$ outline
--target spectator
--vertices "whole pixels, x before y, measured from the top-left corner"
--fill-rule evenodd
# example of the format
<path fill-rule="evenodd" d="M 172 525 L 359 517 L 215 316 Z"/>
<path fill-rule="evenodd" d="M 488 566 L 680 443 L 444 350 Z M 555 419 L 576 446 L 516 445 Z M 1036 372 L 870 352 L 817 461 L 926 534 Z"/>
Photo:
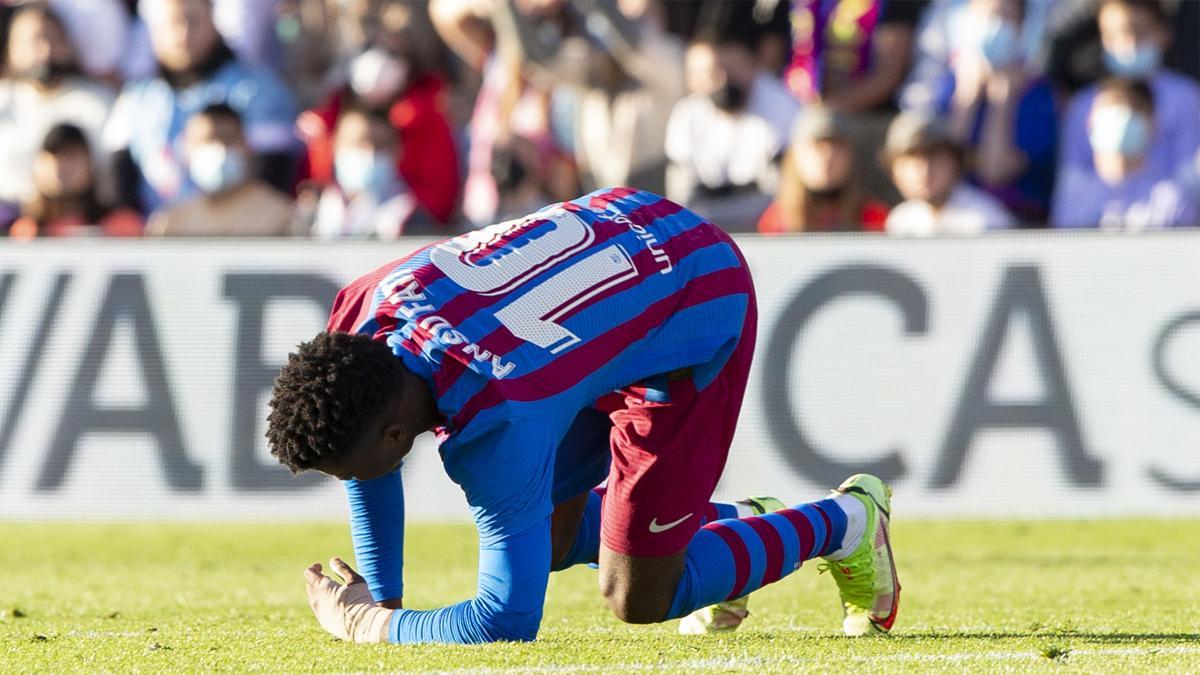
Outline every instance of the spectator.
<path fill-rule="evenodd" d="M 1163 55 L 1169 44 L 1171 35 L 1167 17 L 1161 3 L 1154 0 L 1102 0 L 1099 10 L 1098 20 L 1107 68 L 1115 75 L 1147 81 L 1156 100 L 1154 126 L 1157 131 L 1146 161 L 1174 171 L 1191 161 L 1200 146 L 1200 126 L 1197 122 L 1200 108 L 1200 86 L 1186 77 L 1160 67 Z M 1059 166 L 1060 176 L 1072 169 L 1081 169 L 1096 178 L 1093 154 L 1089 141 L 1089 115 L 1099 88 L 1094 85 L 1083 90 L 1071 101 L 1063 121 L 1063 145 Z"/>
<path fill-rule="evenodd" d="M 446 43 L 465 63 L 481 72 L 482 80 L 468 126 L 470 145 L 466 160 L 467 174 L 463 189 L 462 210 L 468 221 L 477 225 L 493 223 L 500 212 L 502 197 L 495 178 L 495 165 L 504 163 L 494 156 L 498 148 L 511 148 L 515 142 L 532 148 L 536 174 L 551 178 L 556 193 L 551 195 L 551 201 L 567 200 L 578 192 L 573 163 L 568 161 L 551 128 L 550 92 L 529 79 L 526 65 L 513 50 L 499 51 L 492 21 L 496 3 L 491 0 L 434 0 L 430 5 L 430 13 L 438 32 Z M 552 13 L 561 9 L 561 2 L 539 2 L 540 9 Z"/>
<path fill-rule="evenodd" d="M 821 102 L 845 112 L 862 112 L 891 108 L 897 91 L 907 74 L 911 59 L 915 29 L 928 4 L 925 0 L 791 0 L 793 36 L 792 59 L 785 77 L 789 89 L 803 102 Z"/>
<path fill-rule="evenodd" d="M 585 191 L 613 185 L 634 185 L 660 194 L 665 188 L 666 157 L 662 142 L 671 108 L 683 95 L 683 48 L 677 39 L 661 30 L 647 2 L 630 9 L 628 1 L 621 12 L 616 4 L 569 0 L 566 6 L 582 16 L 587 36 L 547 40 L 525 16 L 508 5 L 498 13 L 497 29 L 500 40 L 507 42 L 553 83 L 565 83 L 573 97 L 570 142 Z M 563 48 L 556 50 L 550 42 L 562 42 Z"/>
<path fill-rule="evenodd" d="M 403 152 L 398 133 L 383 113 L 351 108 L 343 111 L 338 120 L 334 135 L 334 173 L 337 183 L 323 188 L 318 195 L 302 195 L 298 215 L 299 229 L 320 238 L 368 238 L 393 239 L 403 234 L 411 234 L 410 227 L 417 219 L 418 201 L 397 173 L 398 156 Z"/>
<path fill-rule="evenodd" d="M 182 147 L 182 132 L 187 121 L 196 113 L 213 103 L 225 103 L 235 110 L 242 119 L 248 143 L 260 158 L 259 167 L 264 179 L 281 190 L 290 190 L 295 178 L 295 158 L 299 144 L 292 130 L 297 111 L 289 91 L 271 72 L 238 60 L 214 27 L 211 0 L 142 0 L 141 11 L 147 23 L 160 71 L 157 77 L 128 85 L 119 98 L 104 137 L 109 148 L 118 152 L 117 170 L 123 199 L 149 213 L 198 193 L 198 189 L 188 178 Z"/>
<path fill-rule="evenodd" d="M 1057 227 L 1100 227 L 1105 229 L 1137 231 L 1145 229 L 1199 225 L 1200 211 L 1196 195 L 1183 181 L 1182 171 L 1172 171 L 1162 164 L 1149 161 L 1148 152 L 1154 147 L 1156 102 L 1148 84 L 1137 80 L 1112 79 L 1101 84 L 1089 112 L 1088 133 L 1096 171 L 1094 175 L 1075 169 L 1064 176 L 1056 195 L 1052 224 Z"/>
<path fill-rule="evenodd" d="M 1047 75 L 1057 88 L 1071 94 L 1104 78 L 1107 74 L 1100 32 L 1096 19 L 1097 10 L 1104 0 L 1072 0 L 1065 2 L 1057 0 L 1044 3 L 1050 5 L 1047 20 Z M 1173 69 L 1187 75 L 1194 80 L 1200 79 L 1200 3 L 1195 0 L 1163 0 L 1164 7 L 1171 9 L 1169 24 L 1172 28 L 1171 46 L 1162 61 Z"/>
<path fill-rule="evenodd" d="M 333 0 L 279 0 L 276 10 L 277 18 L 274 28 L 279 43 L 280 61 L 279 72 L 303 107 L 318 105 L 329 93 L 330 73 L 347 48 L 341 34 L 339 19 L 345 15 Z"/>
<path fill-rule="evenodd" d="M 78 127 L 68 124 L 61 124 L 52 128 L 45 137 L 32 163 L 35 196 L 25 204 L 20 217 L 11 225 L 9 236 L 20 239 L 98 234 L 117 236 L 136 236 L 142 233 L 141 217 L 131 209 L 105 207 L 98 197 L 93 158 L 85 133 Z"/>
<path fill-rule="evenodd" d="M 333 181 L 333 150 L 332 131 L 341 110 L 348 106 L 367 108 L 384 112 L 399 134 L 405 151 L 398 157 L 397 171 L 409 186 L 423 209 L 441 223 L 449 222 L 457 203 L 459 183 L 458 151 L 445 112 L 446 85 L 431 54 L 421 46 L 437 39 L 432 30 L 411 7 L 392 3 L 384 9 L 379 26 L 373 31 L 368 48 L 353 58 L 349 65 L 348 82 L 316 108 L 302 116 L 299 126 L 308 146 L 308 155 L 301 171 L 301 177 L 326 185 Z"/>
<path fill-rule="evenodd" d="M 194 115 L 187 123 L 184 133 L 184 149 L 190 181 L 202 192 L 153 215 L 149 221 L 148 234 L 168 236 L 275 236 L 289 234 L 292 215 L 291 200 L 252 174 L 254 157 L 243 132 L 240 118 L 234 110 L 225 104 L 213 104 Z"/>
<path fill-rule="evenodd" d="M 897 187 L 906 200 L 891 211 L 885 224 L 888 234 L 924 236 L 947 234 L 977 234 L 989 230 L 1015 227 L 1015 221 L 1000 202 L 988 194 L 970 185 L 964 178 L 963 148 L 945 125 L 935 118 L 915 113 L 901 113 L 894 121 L 888 131 L 884 157 Z"/>
<path fill-rule="evenodd" d="M 888 212 L 887 204 L 865 196 L 857 170 L 849 125 L 842 115 L 831 109 L 821 106 L 813 106 L 802 112 L 793 129 L 791 144 L 783 159 L 780 184 L 775 200 L 758 222 L 758 231 L 765 234 L 813 231 L 882 231 Z"/>
<path fill-rule="evenodd" d="M 769 205 L 777 180 L 777 159 L 786 146 L 798 105 L 778 79 L 760 71 L 748 46 L 741 42 L 725 41 L 719 44 L 698 41 L 687 50 L 686 65 L 688 96 L 675 105 L 668 122 L 665 147 L 668 159 L 667 196 L 686 205 L 731 231 L 753 230 L 764 209 Z"/>
<path fill-rule="evenodd" d="M 113 101 L 113 93 L 105 86 L 88 80 L 81 75 L 65 28 L 55 13 L 45 4 L 27 4 L 16 9 L 9 26 L 6 63 L 0 82 L 0 202 L 18 206 L 34 197 L 34 182 L 31 168 L 41 142 L 56 124 L 69 123 L 79 127 L 92 142 L 98 140 Z"/>
<path fill-rule="evenodd" d="M 979 20 L 1000 12 L 1011 15 L 1021 14 L 1000 39 L 1012 38 L 1009 53 L 1012 61 L 1021 63 L 1026 73 L 1039 74 L 1044 72 L 1047 24 L 1059 6 L 1075 6 L 1077 0 L 1059 3 L 1049 0 L 1019 0 L 1020 8 L 1005 8 L 1006 3 L 978 3 L 974 0 L 933 0 L 916 33 L 914 59 L 911 71 L 898 96 L 900 109 L 929 113 L 946 111 L 955 89 L 955 69 L 963 52 L 977 52 L 987 37 L 990 49 L 995 48 L 997 35 L 985 35 L 984 26 Z M 997 28 L 995 20 L 991 20 L 991 28 Z"/>
<path fill-rule="evenodd" d="M 1021 222 L 1043 224 L 1048 214 L 1053 187 L 1056 156 L 1057 119 L 1053 91 L 1043 79 L 1034 76 L 1026 65 L 1022 36 L 1027 0 L 970 0 L 964 13 L 964 36 L 953 58 L 952 93 L 942 110 L 947 112 L 952 132 L 973 151 L 971 181 L 999 199 Z"/>

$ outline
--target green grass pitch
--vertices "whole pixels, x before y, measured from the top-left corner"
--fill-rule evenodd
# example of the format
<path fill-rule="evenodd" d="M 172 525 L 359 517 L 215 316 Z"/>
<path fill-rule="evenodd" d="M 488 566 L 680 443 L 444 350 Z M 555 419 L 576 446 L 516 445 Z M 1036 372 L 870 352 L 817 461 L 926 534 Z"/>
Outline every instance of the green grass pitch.
<path fill-rule="evenodd" d="M 358 646 L 337 642 L 319 629 L 305 602 L 301 571 L 307 563 L 350 552 L 347 526 L 335 524 L 0 524 L 0 562 L 6 572 L 0 598 L 0 671 L 201 671 L 336 672 L 395 670 L 519 673 L 644 672 L 961 672 L 965 671 L 1200 672 L 1200 522 L 1193 520 L 1066 522 L 916 522 L 899 520 L 893 530 L 903 591 L 900 618 L 890 639 L 847 639 L 840 635 L 834 582 L 811 565 L 751 597 L 752 616 L 736 635 L 679 637 L 674 622 L 657 626 L 625 626 L 610 616 L 597 594 L 594 571 L 582 566 L 552 578 L 540 640 L 534 643 L 473 646 Z M 474 531 L 467 525 L 410 525 L 407 544 L 406 605 L 425 608 L 463 599 L 474 591 Z"/>

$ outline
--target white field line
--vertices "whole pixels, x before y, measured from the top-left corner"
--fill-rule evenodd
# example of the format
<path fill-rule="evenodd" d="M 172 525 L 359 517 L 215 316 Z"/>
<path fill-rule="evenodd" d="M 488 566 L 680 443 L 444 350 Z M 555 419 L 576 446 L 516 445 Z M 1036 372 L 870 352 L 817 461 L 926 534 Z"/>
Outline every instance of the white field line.
<path fill-rule="evenodd" d="M 533 673 L 562 674 L 597 672 L 656 672 L 667 668 L 693 670 L 722 668 L 731 669 L 743 669 L 756 666 L 789 665 L 810 665 L 816 660 L 784 656 L 777 657 L 717 658 L 635 663 L 610 663 L 591 665 L 531 666 L 504 668 L 473 668 L 444 671 L 428 671 L 432 673 L 483 673 L 498 675 Z M 931 654 L 886 654 L 843 657 L 850 661 L 870 663 L 875 662 L 948 662 L 1038 660 L 1050 660 L 1035 651 L 992 651 Z M 1070 649 L 1066 658 L 1084 656 L 1138 656 L 1166 654 L 1200 654 L 1200 647 L 1182 646 L 1126 647 L 1087 649 Z"/>

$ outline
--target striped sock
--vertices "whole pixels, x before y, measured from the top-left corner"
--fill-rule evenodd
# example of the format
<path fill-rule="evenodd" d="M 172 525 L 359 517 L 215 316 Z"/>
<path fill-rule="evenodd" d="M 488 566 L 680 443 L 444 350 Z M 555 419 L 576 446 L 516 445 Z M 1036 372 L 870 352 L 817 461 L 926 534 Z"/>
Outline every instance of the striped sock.
<path fill-rule="evenodd" d="M 699 530 L 688 546 L 683 576 L 676 591 L 667 619 L 680 618 L 699 608 L 743 596 L 763 586 L 774 582 L 798 569 L 803 561 L 833 553 L 842 547 L 847 527 L 847 515 L 832 498 L 763 515 L 709 523 Z"/>
<path fill-rule="evenodd" d="M 564 559 L 553 566 L 553 571 L 560 571 L 579 564 L 591 564 L 596 562 L 599 556 L 601 507 L 605 488 L 599 487 L 590 492 L 575 540 Z M 747 504 L 737 504 L 710 502 L 702 516 L 702 525 L 724 519 L 734 519 L 755 514 L 754 508 Z"/>

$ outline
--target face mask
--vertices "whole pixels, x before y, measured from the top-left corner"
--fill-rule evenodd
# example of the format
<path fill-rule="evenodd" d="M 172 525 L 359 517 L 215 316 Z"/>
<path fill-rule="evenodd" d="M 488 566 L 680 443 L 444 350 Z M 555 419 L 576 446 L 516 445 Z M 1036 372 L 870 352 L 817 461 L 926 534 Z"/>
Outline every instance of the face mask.
<path fill-rule="evenodd" d="M 240 150 L 217 143 L 207 143 L 193 150 L 189 157 L 189 174 L 193 183 L 206 194 L 218 193 L 240 184 L 246 179 L 248 162 L 245 154 Z"/>
<path fill-rule="evenodd" d="M 1107 68 L 1114 75 L 1133 78 L 1142 78 L 1151 74 L 1158 70 L 1162 60 L 1162 49 L 1155 43 L 1142 43 L 1137 46 L 1132 53 L 1116 54 L 1107 50 L 1104 51 L 1104 60 Z"/>
<path fill-rule="evenodd" d="M 409 72 L 409 65 L 381 48 L 371 48 L 353 59 L 350 65 L 350 86 L 355 93 L 370 105 L 379 106 L 389 104 L 404 87 L 407 83 Z"/>
<path fill-rule="evenodd" d="M 1017 30 L 1008 22 L 997 16 L 991 15 L 982 29 L 978 48 L 984 59 L 994 68 L 1004 68 L 1018 61 L 1020 57 L 1020 48 Z"/>
<path fill-rule="evenodd" d="M 1094 113 L 1089 131 L 1089 140 L 1094 152 L 1105 154 L 1118 153 L 1126 157 L 1136 157 L 1144 155 L 1149 146 L 1150 138 L 1149 123 L 1145 115 L 1135 112 L 1126 105 L 1110 105 L 1099 109 Z"/>
<path fill-rule="evenodd" d="M 346 194 L 354 195 L 366 193 L 378 198 L 383 197 L 396 181 L 396 169 L 390 157 L 381 153 L 356 148 L 340 150 L 336 153 L 334 162 L 335 178 Z"/>
<path fill-rule="evenodd" d="M 710 95 L 710 99 L 716 107 L 727 112 L 734 112 L 740 110 L 746 105 L 748 97 L 747 88 L 728 82 Z"/>

